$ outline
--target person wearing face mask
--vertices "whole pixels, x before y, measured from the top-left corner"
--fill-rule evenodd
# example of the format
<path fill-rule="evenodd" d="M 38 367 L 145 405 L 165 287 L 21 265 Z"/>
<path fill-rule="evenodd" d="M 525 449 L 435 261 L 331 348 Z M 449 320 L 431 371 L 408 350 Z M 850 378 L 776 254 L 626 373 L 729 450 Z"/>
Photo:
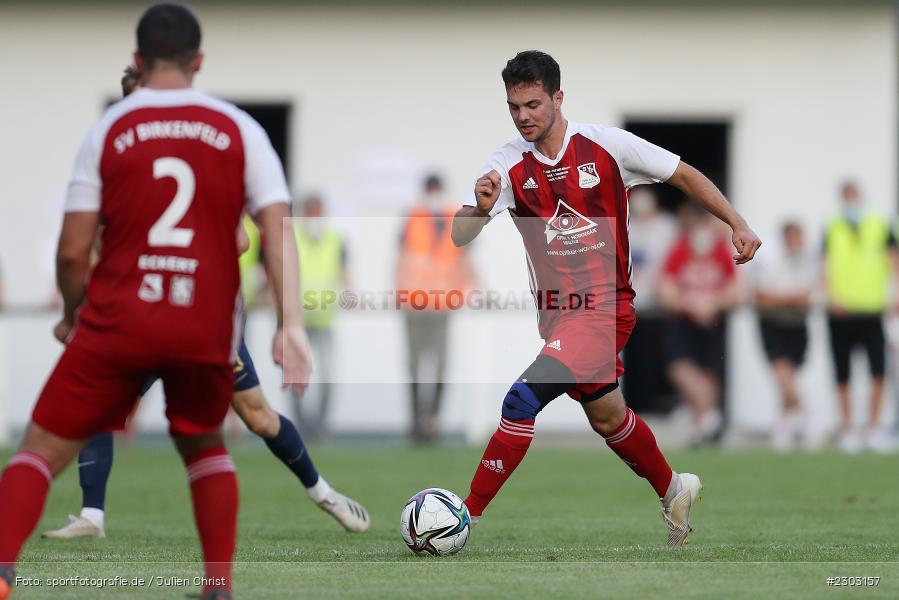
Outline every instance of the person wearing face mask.
<path fill-rule="evenodd" d="M 782 244 L 779 252 L 762 252 L 761 260 L 754 272 L 754 298 L 758 313 L 763 347 L 782 397 L 782 410 L 772 433 L 772 444 L 775 450 L 782 452 L 791 450 L 797 437 L 802 437 L 807 448 L 815 447 L 815 437 L 808 427 L 808 419 L 802 407 L 795 375 L 804 362 L 808 342 L 807 317 L 818 274 L 817 260 L 807 250 L 804 231 L 797 221 L 789 221 L 782 226 Z"/>
<path fill-rule="evenodd" d="M 684 204 L 679 214 L 684 232 L 673 245 L 666 260 L 659 286 L 659 299 L 671 315 L 664 343 L 669 362 L 668 377 L 685 402 L 691 414 L 690 445 L 697 446 L 717 442 L 723 430 L 720 402 L 721 377 L 723 373 L 725 338 L 724 315 L 740 301 L 735 266 L 725 238 L 708 215 L 691 204 Z"/>
<path fill-rule="evenodd" d="M 829 329 L 840 415 L 839 446 L 844 452 L 855 453 L 865 449 L 883 452 L 890 451 L 894 445 L 890 435 L 880 418 L 883 401 L 885 365 L 885 341 L 882 317 L 888 305 L 888 290 L 891 279 L 891 268 L 895 269 L 897 262 L 896 241 L 886 220 L 866 209 L 858 185 L 848 180 L 841 185 L 841 213 L 831 220 L 827 227 L 824 250 Z M 871 376 L 870 391 L 870 408 L 865 429 L 861 430 L 853 426 L 850 393 L 850 362 L 852 351 L 861 346 L 866 352 Z"/>
<path fill-rule="evenodd" d="M 315 359 L 318 373 L 317 380 L 301 397 L 296 393 L 292 394 L 296 420 L 304 437 L 315 440 L 325 434 L 327 429 L 327 419 L 333 391 L 333 333 L 336 305 L 335 299 L 339 297 L 342 290 L 348 288 L 348 277 L 347 266 L 348 258 L 346 245 L 340 233 L 328 225 L 324 212 L 324 202 L 318 194 L 309 194 L 294 213 L 303 218 L 295 219 L 294 230 L 298 247 L 306 330 Z M 311 406 L 317 406 L 317 410 L 312 410 Z"/>
<path fill-rule="evenodd" d="M 411 432 L 414 442 L 429 443 L 439 438 L 438 419 L 447 360 L 449 319 L 452 312 L 446 301 L 451 295 L 457 296 L 471 287 L 473 272 L 466 249 L 458 247 L 452 241 L 452 220 L 454 212 L 445 195 L 443 183 L 438 175 L 432 174 L 425 177 L 423 198 L 409 211 L 403 227 L 396 269 L 397 299 L 406 298 L 400 305 L 405 323 L 412 416 Z M 432 364 L 430 375 L 424 372 L 427 362 Z"/>
<path fill-rule="evenodd" d="M 638 318 L 630 339 L 622 354 L 622 359 L 626 366 L 622 387 L 630 407 L 639 414 L 644 411 L 657 412 L 666 410 L 664 397 L 673 394 L 664 370 L 658 367 L 666 361 L 663 349 L 658 341 L 663 337 L 668 318 L 659 298 L 658 285 L 662 270 L 670 248 L 678 233 L 677 223 L 672 213 L 659 208 L 655 191 L 651 185 L 641 185 L 632 188 L 629 202 L 630 232 L 629 236 L 633 287 L 636 293 L 634 302 Z"/>

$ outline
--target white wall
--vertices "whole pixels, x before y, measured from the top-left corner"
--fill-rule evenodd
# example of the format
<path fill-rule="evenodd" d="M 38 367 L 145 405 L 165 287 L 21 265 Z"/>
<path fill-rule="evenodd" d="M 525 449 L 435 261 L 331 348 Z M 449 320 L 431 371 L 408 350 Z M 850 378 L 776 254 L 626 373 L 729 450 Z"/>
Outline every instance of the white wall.
<path fill-rule="evenodd" d="M 342 9 L 275 4 L 268 8 L 196 3 L 204 27 L 207 58 L 199 86 L 232 99 L 294 102 L 291 175 L 297 188 L 325 190 L 341 217 L 396 214 L 410 199 L 421 170 L 433 166 L 445 173 L 457 198 L 466 193 L 485 156 L 515 133 L 506 113 L 499 71 L 514 51 L 536 46 L 553 54 L 561 64 L 569 118 L 614 124 L 635 116 L 674 118 L 726 117 L 732 119 L 731 198 L 764 238 L 771 238 L 784 216 L 799 216 L 815 231 L 835 205 L 835 184 L 849 174 L 859 179 L 872 206 L 892 216 L 895 198 L 897 68 L 894 23 L 888 7 L 776 8 L 649 7 L 645 8 L 540 7 L 471 9 L 355 6 Z M 10 304 L 42 303 L 51 285 L 50 257 L 59 220 L 59 202 L 78 142 L 108 99 L 117 96 L 117 81 L 133 47 L 133 28 L 141 5 L 106 4 L 96 7 L 37 3 L 0 7 L 0 131 L 0 164 L 4 164 L 0 227 L 0 258 Z M 732 341 L 731 391 L 738 424 L 763 427 L 773 416 L 774 397 L 750 323 L 739 318 Z M 53 356 L 52 345 L 16 337 L 17 323 L 6 325 L 13 413 L 22 421 Z M 825 412 L 833 404 L 822 337 L 806 378 L 808 394 Z M 343 401 L 334 419 L 345 428 L 370 421 L 365 410 Z M 405 413 L 405 397 L 392 391 L 375 410 L 379 416 Z M 518 249 L 490 257 L 493 269 L 508 271 L 522 268 Z M 547 415 L 561 426 L 579 418 L 577 407 L 567 402 Z M 447 410 L 449 420 L 460 424 L 467 400 L 460 392 Z M 385 197 L 383 179 L 399 169 L 410 174 Z M 470 360 L 473 342 L 457 338 L 454 347 L 458 360 Z M 485 415 L 492 422 L 499 404 L 491 390 Z M 509 360 L 502 368 L 515 375 L 526 364 Z M 482 261 L 495 245 L 487 242 L 476 253 Z M 401 380 L 401 362 L 384 362 Z M 533 327 L 533 317 L 521 316 L 521 327 Z"/>

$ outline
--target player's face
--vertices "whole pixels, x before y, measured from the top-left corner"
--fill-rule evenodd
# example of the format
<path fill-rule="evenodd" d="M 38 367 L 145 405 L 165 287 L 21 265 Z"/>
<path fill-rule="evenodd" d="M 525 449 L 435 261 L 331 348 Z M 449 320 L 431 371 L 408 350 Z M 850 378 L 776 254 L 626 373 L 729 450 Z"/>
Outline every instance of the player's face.
<path fill-rule="evenodd" d="M 545 90 L 540 82 L 533 84 L 520 84 L 507 89 L 507 104 L 516 127 L 524 139 L 530 142 L 538 142 L 546 137 L 555 123 L 558 110 L 561 106 L 562 92 L 558 91 L 551 97 Z"/>

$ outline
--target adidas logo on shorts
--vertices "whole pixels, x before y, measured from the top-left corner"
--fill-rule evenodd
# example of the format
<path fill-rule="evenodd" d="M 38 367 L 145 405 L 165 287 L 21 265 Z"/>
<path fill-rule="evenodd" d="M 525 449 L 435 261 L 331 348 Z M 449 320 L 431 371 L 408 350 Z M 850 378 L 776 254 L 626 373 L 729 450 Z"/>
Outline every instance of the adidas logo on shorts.
<path fill-rule="evenodd" d="M 490 460 L 484 459 L 482 461 L 482 465 L 490 470 L 495 472 L 499 474 L 503 474 L 507 471 L 505 471 L 503 463 L 501 459 L 494 460 Z"/>
<path fill-rule="evenodd" d="M 561 350 L 561 341 L 562 340 L 558 339 L 546 344 L 546 347 L 559 351 Z"/>
<path fill-rule="evenodd" d="M 538 184 L 536 182 L 533 178 L 534 177 L 529 177 L 522 187 L 524 189 L 536 189 L 538 188 Z"/>

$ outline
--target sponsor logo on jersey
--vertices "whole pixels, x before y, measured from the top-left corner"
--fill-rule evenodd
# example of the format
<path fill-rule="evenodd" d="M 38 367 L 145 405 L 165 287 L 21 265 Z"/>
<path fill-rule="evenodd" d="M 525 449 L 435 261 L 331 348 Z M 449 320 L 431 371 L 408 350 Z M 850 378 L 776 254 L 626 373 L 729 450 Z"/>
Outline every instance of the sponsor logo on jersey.
<path fill-rule="evenodd" d="M 557 339 L 546 344 L 546 347 L 549 348 L 559 351 L 561 351 L 561 340 Z"/>
<path fill-rule="evenodd" d="M 544 174 L 548 181 L 552 182 L 560 180 L 564 180 L 567 176 L 571 166 L 567 166 L 562 166 L 544 169 Z"/>
<path fill-rule="evenodd" d="M 488 469 L 497 473 L 502 474 L 506 472 L 503 463 L 501 459 L 492 460 L 482 459 L 482 465 Z"/>
<path fill-rule="evenodd" d="M 526 190 L 529 189 L 536 189 L 538 188 L 538 184 L 536 182 L 533 178 L 534 177 L 529 177 L 525 183 L 523 184 L 522 188 Z"/>
<path fill-rule="evenodd" d="M 153 303 L 161 301 L 164 295 L 163 290 L 163 275 L 156 273 L 149 273 L 144 275 L 142 282 L 138 291 L 138 297 L 142 300 L 149 303 Z"/>
<path fill-rule="evenodd" d="M 580 165 L 577 167 L 579 178 L 579 187 L 585 189 L 594 187 L 600 183 L 600 178 L 597 172 L 596 167 L 594 162 L 591 162 Z"/>
<path fill-rule="evenodd" d="M 193 277 L 187 276 L 173 276 L 171 280 L 169 299 L 170 304 L 174 306 L 188 307 L 193 305 L 195 281 Z"/>
<path fill-rule="evenodd" d="M 591 229 L 595 230 L 597 226 L 595 222 L 581 214 L 576 210 L 566 203 L 563 199 L 558 198 L 555 212 L 546 225 L 545 233 L 547 237 L 547 243 L 552 242 L 557 236 L 564 242 L 569 241 L 569 237 L 583 232 L 585 236 L 592 232 Z"/>

